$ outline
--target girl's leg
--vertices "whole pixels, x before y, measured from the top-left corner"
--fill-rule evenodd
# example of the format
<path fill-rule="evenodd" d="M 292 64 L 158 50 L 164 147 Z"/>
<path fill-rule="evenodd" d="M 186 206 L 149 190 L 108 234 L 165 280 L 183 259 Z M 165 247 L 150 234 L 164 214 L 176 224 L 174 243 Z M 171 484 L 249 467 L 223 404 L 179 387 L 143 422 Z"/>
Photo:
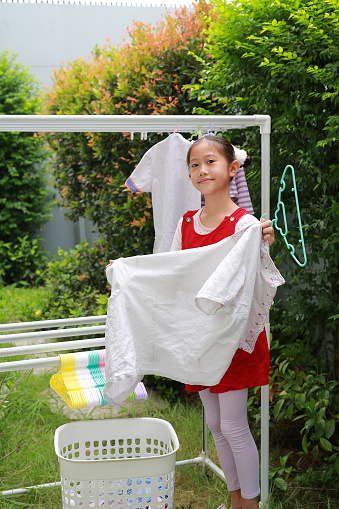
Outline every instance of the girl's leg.
<path fill-rule="evenodd" d="M 247 404 L 248 390 L 235 391 L 219 394 L 211 394 L 208 389 L 199 393 L 205 409 L 207 422 L 215 441 L 219 458 L 226 480 L 232 503 L 231 509 L 258 509 L 258 501 L 257 497 L 260 491 L 259 484 L 259 461 L 257 449 L 248 425 L 247 416 Z M 240 491 L 240 484 L 243 489 Z"/>
<path fill-rule="evenodd" d="M 241 500 L 240 485 L 233 453 L 229 444 L 221 430 L 221 420 L 219 402 L 219 394 L 213 394 L 209 392 L 209 388 L 199 392 L 205 411 L 208 426 L 213 436 L 215 442 L 218 455 L 226 480 L 228 489 L 230 493 L 232 502 L 231 509 L 241 509 Z"/>
<path fill-rule="evenodd" d="M 254 508 L 258 507 L 257 498 L 260 492 L 259 481 L 259 460 L 257 448 L 248 425 L 247 414 L 247 407 L 248 389 L 231 391 L 217 395 L 219 399 L 220 417 L 220 426 L 222 434 L 232 450 L 241 489 L 241 495 L 243 500 L 242 507 Z"/>

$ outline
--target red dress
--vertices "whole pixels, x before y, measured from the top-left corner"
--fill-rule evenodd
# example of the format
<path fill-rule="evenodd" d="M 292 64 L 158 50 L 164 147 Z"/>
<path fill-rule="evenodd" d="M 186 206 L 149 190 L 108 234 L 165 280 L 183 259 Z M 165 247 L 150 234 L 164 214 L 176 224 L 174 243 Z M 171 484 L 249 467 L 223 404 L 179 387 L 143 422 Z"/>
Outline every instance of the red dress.
<path fill-rule="evenodd" d="M 219 383 L 209 387 L 210 393 L 221 393 L 233 390 L 240 390 L 246 388 L 261 386 L 269 384 L 269 371 L 270 363 L 268 346 L 265 328 L 260 334 L 258 338 L 253 352 L 250 354 L 239 348 L 236 352 L 229 367 Z M 182 229 L 182 249 L 189 249 L 213 244 L 235 233 L 235 226 L 237 222 L 243 215 L 247 214 L 246 210 L 242 208 L 238 208 L 231 216 L 226 216 L 219 226 L 209 233 L 204 235 L 199 234 L 195 231 L 193 217 L 197 211 L 189 211 L 183 216 Z M 199 385 L 186 385 L 186 390 L 190 392 L 202 391 L 208 387 Z"/>

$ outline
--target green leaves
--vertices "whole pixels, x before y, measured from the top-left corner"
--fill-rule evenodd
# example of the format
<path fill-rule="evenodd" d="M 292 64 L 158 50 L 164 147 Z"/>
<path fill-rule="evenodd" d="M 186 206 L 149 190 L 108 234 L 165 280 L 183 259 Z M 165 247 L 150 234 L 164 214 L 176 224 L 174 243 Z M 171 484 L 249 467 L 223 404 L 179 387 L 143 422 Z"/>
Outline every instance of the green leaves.
<path fill-rule="evenodd" d="M 288 487 L 288 483 L 287 482 L 291 472 L 295 470 L 292 466 L 288 467 L 287 466 L 288 459 L 291 453 L 290 453 L 280 458 L 280 466 L 276 467 L 270 467 L 269 476 L 271 482 L 273 486 L 283 491 L 286 491 Z"/>
<path fill-rule="evenodd" d="M 53 205 L 53 201 L 48 190 L 46 159 L 46 152 L 43 139 L 34 133 L 18 133 L 6 132 L 0 134 L 0 240 L 0 275 L 6 285 L 15 282 L 31 282 L 39 279 L 35 272 L 36 268 L 44 266 L 46 257 L 42 246 L 35 237 L 37 233 L 50 217 L 50 211 Z M 0 114 L 36 114 L 41 107 L 41 101 L 38 96 L 36 84 L 31 74 L 19 64 L 15 62 L 15 57 L 8 51 L 0 53 Z"/>
<path fill-rule="evenodd" d="M 210 10 L 201 2 L 193 11 L 179 10 L 174 14 L 168 14 L 154 27 L 137 21 L 128 29 L 129 41 L 114 49 L 109 42 L 100 48 L 96 47 L 91 58 L 87 61 L 79 59 L 55 73 L 54 82 L 46 100 L 46 113 L 79 114 L 142 115 L 191 114 L 198 101 L 190 99 L 188 92 L 184 87 L 198 82 L 204 55 L 202 48 L 205 16 Z M 60 204 L 66 208 L 69 218 L 75 220 L 81 217 L 87 217 L 93 222 L 106 244 L 110 258 L 150 253 L 153 249 L 154 235 L 151 200 L 148 194 L 129 192 L 123 184 L 133 171 L 136 165 L 151 146 L 163 139 L 167 134 L 148 133 L 148 140 L 141 141 L 138 133 L 132 139 L 130 133 L 57 133 L 48 139 L 55 155 L 53 167 L 56 183 L 61 195 Z"/>
<path fill-rule="evenodd" d="M 337 381 L 331 380 L 324 374 L 312 368 L 312 361 L 308 357 L 308 346 L 298 341 L 293 345 L 282 347 L 276 341 L 271 349 L 273 359 L 275 352 L 279 350 L 279 356 L 274 360 L 275 369 L 270 379 L 273 409 L 271 416 L 271 422 L 274 426 L 280 421 L 284 421 L 287 428 L 294 423 L 299 428 L 300 438 L 298 454 L 302 458 L 308 457 L 311 464 L 316 460 L 320 466 L 324 460 L 327 464 L 320 467 L 326 471 L 326 482 L 330 482 L 333 478 L 339 453 L 336 443 L 335 428 L 338 418 L 337 411 L 339 402 L 337 392 L 338 385 Z M 311 476 L 314 482 L 317 478 L 317 472 L 310 476 L 297 476 L 298 480 L 309 484 Z M 282 478 L 282 474 L 286 472 L 278 467 L 274 467 L 272 481 L 276 478 Z M 279 488 L 284 490 L 282 482 L 274 483 Z M 305 365 L 309 365 L 309 370 L 305 371 Z M 285 467 L 286 462 L 280 466 Z M 332 453 L 329 457 L 328 453 Z"/>
<path fill-rule="evenodd" d="M 16 62 L 16 55 L 12 55 L 8 49 L 0 53 L 0 114 L 34 114 L 41 105 L 37 90 L 37 81 L 29 71 Z"/>
<path fill-rule="evenodd" d="M 331 438 L 335 431 L 335 421 L 333 418 L 325 423 L 325 435 L 327 439 Z"/>
<path fill-rule="evenodd" d="M 59 249 L 59 258 L 48 263 L 47 268 L 43 275 L 48 296 L 48 300 L 43 311 L 44 318 L 48 319 L 105 314 L 107 306 L 107 298 L 109 294 L 105 272 L 105 267 L 110 257 L 105 243 L 101 241 L 90 248 L 87 242 L 83 241 L 69 252 Z"/>
<path fill-rule="evenodd" d="M 330 442 L 324 438 L 320 438 L 320 444 L 323 449 L 327 451 L 332 451 L 332 446 Z"/>
<path fill-rule="evenodd" d="M 273 482 L 276 487 L 284 491 L 286 491 L 288 486 L 286 481 L 284 479 L 280 478 L 277 478 L 273 479 Z"/>
<path fill-rule="evenodd" d="M 233 1 L 215 0 L 213 4 L 217 17 L 207 30 L 208 39 L 214 43 L 205 45 L 206 61 L 203 68 L 201 80 L 191 90 L 193 96 L 200 100 L 199 113 L 218 112 L 222 114 L 268 114 L 272 117 L 271 152 L 271 195 L 272 211 L 275 207 L 281 174 L 286 164 L 292 164 L 297 172 L 297 185 L 308 260 L 308 264 L 302 271 L 291 263 L 282 239 L 277 235 L 272 250 L 273 256 L 281 265 L 287 284 L 284 290 L 284 297 L 278 321 L 271 311 L 275 329 L 286 344 L 302 337 L 309 344 L 314 356 L 320 356 L 328 370 L 334 371 L 334 351 L 339 327 L 337 289 L 339 254 L 339 209 L 331 206 L 338 196 L 339 168 L 336 149 L 339 139 L 339 124 L 338 120 L 339 92 L 338 66 L 339 58 L 339 23 L 338 4 L 335 0 L 270 1 L 254 2 L 250 0 Z M 260 171 L 260 136 L 248 130 L 241 132 L 227 132 L 233 142 L 243 145 L 254 158 L 249 171 Z M 292 245 L 298 246 L 298 229 L 293 198 L 289 193 L 285 201 L 290 218 L 289 235 Z M 249 187 L 255 210 L 259 214 L 260 186 L 253 181 Z M 234 21 L 229 21 L 232 14 Z"/>

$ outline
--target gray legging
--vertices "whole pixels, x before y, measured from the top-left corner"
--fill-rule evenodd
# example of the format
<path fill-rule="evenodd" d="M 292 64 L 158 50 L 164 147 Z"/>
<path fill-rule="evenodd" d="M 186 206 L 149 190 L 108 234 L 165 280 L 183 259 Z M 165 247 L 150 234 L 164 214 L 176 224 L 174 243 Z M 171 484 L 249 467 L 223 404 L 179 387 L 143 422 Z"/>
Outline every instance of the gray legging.
<path fill-rule="evenodd" d="M 215 442 L 220 462 L 226 479 L 227 485 L 229 491 L 235 491 L 241 488 L 241 494 L 244 499 L 252 499 L 259 495 L 260 491 L 259 482 L 259 460 L 257 448 L 249 428 L 247 417 L 247 407 L 248 389 L 239 390 L 216 394 L 209 392 L 209 388 L 199 392 L 206 413 L 207 423 Z"/>

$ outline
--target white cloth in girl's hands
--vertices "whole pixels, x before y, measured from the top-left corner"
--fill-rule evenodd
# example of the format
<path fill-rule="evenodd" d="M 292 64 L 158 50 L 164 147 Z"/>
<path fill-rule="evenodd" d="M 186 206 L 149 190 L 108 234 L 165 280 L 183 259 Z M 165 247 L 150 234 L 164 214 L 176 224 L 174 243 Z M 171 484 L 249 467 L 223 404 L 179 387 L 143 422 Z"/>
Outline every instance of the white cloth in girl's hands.
<path fill-rule="evenodd" d="M 145 374 L 156 374 L 190 384 L 210 386 L 218 383 L 229 366 L 238 347 L 252 353 L 257 337 L 263 329 L 268 311 L 272 303 L 276 290 L 284 281 L 269 256 L 266 243 L 261 242 L 262 233 L 260 223 L 254 218 L 255 223 L 237 233 L 215 244 L 193 249 L 120 259 L 106 270 L 107 278 L 113 288 L 108 304 L 106 327 L 106 383 L 103 395 L 109 403 L 119 406 Z"/>

